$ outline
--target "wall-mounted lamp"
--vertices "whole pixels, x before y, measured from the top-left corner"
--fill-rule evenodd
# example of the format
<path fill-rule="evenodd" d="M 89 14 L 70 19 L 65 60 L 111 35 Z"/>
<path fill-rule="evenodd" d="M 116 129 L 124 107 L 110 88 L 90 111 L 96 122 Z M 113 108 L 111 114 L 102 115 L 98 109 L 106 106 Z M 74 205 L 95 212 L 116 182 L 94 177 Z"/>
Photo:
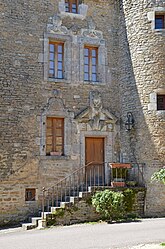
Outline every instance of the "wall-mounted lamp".
<path fill-rule="evenodd" d="M 128 112 L 127 115 L 127 119 L 125 125 L 126 130 L 129 131 L 134 127 L 134 121 L 133 114 L 130 112 Z"/>

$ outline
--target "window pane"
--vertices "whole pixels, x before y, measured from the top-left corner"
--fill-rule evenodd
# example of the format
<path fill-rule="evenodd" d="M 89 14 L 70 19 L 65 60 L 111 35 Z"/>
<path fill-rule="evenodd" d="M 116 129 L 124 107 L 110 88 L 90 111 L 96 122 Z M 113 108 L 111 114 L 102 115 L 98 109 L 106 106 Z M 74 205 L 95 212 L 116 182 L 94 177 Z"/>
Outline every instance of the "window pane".
<path fill-rule="evenodd" d="M 164 20 L 162 19 L 164 19 L 162 15 L 162 17 L 160 16 L 161 17 L 157 16 L 155 18 L 155 28 L 158 29 L 163 29 L 164 27 Z"/>
<path fill-rule="evenodd" d="M 54 70 L 49 70 L 49 77 L 53 77 L 54 75 Z"/>
<path fill-rule="evenodd" d="M 92 74 L 92 81 L 96 81 L 96 74 Z"/>
<path fill-rule="evenodd" d="M 88 56 L 89 52 L 89 51 L 86 47 L 84 50 L 84 55 L 87 56 Z"/>
<path fill-rule="evenodd" d="M 84 79 L 85 81 L 89 80 L 89 74 L 88 73 L 84 73 Z"/>
<path fill-rule="evenodd" d="M 54 69 L 54 61 L 50 61 L 49 63 L 49 67 L 50 69 Z"/>
<path fill-rule="evenodd" d="M 58 52 L 62 53 L 62 48 L 64 47 L 62 45 L 58 45 Z"/>
<path fill-rule="evenodd" d="M 65 3 L 65 11 L 68 12 L 69 12 L 69 4 L 67 3 Z"/>
<path fill-rule="evenodd" d="M 72 13 L 76 13 L 77 11 L 77 9 L 76 4 L 72 4 Z"/>
<path fill-rule="evenodd" d="M 88 65 L 85 65 L 84 68 L 84 72 L 89 72 L 89 68 Z"/>
<path fill-rule="evenodd" d="M 62 62 L 58 62 L 58 69 L 61 70 L 62 70 L 62 64 L 63 66 Z"/>
<path fill-rule="evenodd" d="M 92 56 L 95 57 L 96 57 L 96 50 L 94 49 L 92 49 Z"/>
<path fill-rule="evenodd" d="M 63 76 L 63 72 L 62 71 L 58 71 L 58 75 L 57 78 L 61 78 L 62 80 Z"/>
<path fill-rule="evenodd" d="M 34 189 L 26 189 L 25 192 L 25 201 L 35 201 L 35 196 L 36 190 Z"/>
<path fill-rule="evenodd" d="M 96 73 L 96 66 L 92 66 L 92 73 Z"/>
<path fill-rule="evenodd" d="M 62 61 L 63 57 L 62 59 L 62 54 L 58 54 L 58 61 Z"/>
<path fill-rule="evenodd" d="M 50 52 L 54 52 L 54 44 L 49 44 L 50 46 L 49 45 L 50 49 Z"/>
<path fill-rule="evenodd" d="M 54 53 L 51 53 L 49 54 L 50 60 L 54 60 Z"/>
<path fill-rule="evenodd" d="M 84 64 L 88 65 L 89 62 L 89 58 L 88 57 L 84 57 Z"/>
<path fill-rule="evenodd" d="M 157 110 L 165 110 L 165 95 L 158 95 L 157 98 Z"/>
<path fill-rule="evenodd" d="M 92 58 L 92 65 L 96 65 L 96 58 Z"/>

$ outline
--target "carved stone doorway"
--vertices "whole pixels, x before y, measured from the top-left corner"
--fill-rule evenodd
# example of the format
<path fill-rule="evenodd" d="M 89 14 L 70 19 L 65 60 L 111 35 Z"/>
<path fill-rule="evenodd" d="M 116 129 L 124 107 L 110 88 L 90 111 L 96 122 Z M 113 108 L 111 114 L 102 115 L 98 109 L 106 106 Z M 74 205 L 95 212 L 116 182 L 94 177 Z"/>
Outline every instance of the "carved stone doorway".
<path fill-rule="evenodd" d="M 105 176 L 104 157 L 104 138 L 100 137 L 86 137 L 85 140 L 85 164 L 87 165 L 86 168 L 86 181 L 88 184 L 89 185 L 96 185 L 96 186 L 100 185 L 104 185 L 105 180 Z"/>

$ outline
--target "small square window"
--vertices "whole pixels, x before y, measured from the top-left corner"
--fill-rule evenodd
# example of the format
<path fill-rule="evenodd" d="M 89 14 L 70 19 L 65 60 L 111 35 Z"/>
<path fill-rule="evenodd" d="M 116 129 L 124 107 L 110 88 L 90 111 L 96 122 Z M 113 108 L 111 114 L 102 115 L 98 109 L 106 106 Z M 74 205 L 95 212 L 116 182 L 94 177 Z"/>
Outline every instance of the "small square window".
<path fill-rule="evenodd" d="M 165 27 L 165 15 L 160 15 L 156 14 L 155 17 L 155 29 L 164 29 Z"/>
<path fill-rule="evenodd" d="M 165 110 L 165 95 L 157 95 L 157 110 Z"/>
<path fill-rule="evenodd" d="M 29 189 L 25 189 L 25 201 L 35 201 L 36 197 L 36 189 L 34 188 L 27 188 Z"/>
<path fill-rule="evenodd" d="M 65 10 L 66 12 L 75 13 L 75 14 L 78 13 L 78 0 L 65 0 Z"/>

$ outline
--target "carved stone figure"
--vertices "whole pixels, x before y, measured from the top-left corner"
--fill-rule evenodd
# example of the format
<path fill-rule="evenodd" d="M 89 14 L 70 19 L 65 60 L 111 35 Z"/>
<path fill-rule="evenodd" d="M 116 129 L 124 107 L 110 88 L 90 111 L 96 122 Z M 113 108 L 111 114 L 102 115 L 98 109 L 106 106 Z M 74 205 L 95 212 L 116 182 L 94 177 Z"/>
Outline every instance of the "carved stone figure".
<path fill-rule="evenodd" d="M 89 122 L 93 130 L 100 130 L 101 128 L 100 117 L 101 119 L 102 105 L 101 94 L 98 92 L 91 92 L 90 95 L 90 112 L 89 116 L 90 118 Z"/>
<path fill-rule="evenodd" d="M 110 125 L 112 126 L 111 130 L 112 132 L 113 127 L 113 123 L 114 125 L 117 121 L 117 118 L 111 113 L 106 109 L 103 107 L 102 100 L 100 92 L 96 91 L 91 91 L 90 94 L 89 99 L 90 97 L 90 102 L 89 107 L 88 107 L 85 109 L 75 117 L 78 121 L 80 123 L 89 124 L 92 130 L 95 131 L 100 131 L 104 128 L 107 127 L 107 129 Z"/>
<path fill-rule="evenodd" d="M 95 24 L 91 16 L 90 18 L 89 16 L 88 21 L 88 29 L 82 29 L 81 33 L 82 33 L 83 36 L 88 37 L 102 39 L 103 37 L 102 32 L 100 31 L 95 30 Z"/>
<path fill-rule="evenodd" d="M 50 22 L 52 23 L 48 23 L 47 26 L 47 31 L 51 33 L 57 33 L 57 32 L 59 33 L 68 34 L 68 30 L 65 26 L 61 26 L 62 24 L 62 22 L 61 17 L 56 14 L 52 17 L 50 19 L 49 17 L 49 22 Z"/>

